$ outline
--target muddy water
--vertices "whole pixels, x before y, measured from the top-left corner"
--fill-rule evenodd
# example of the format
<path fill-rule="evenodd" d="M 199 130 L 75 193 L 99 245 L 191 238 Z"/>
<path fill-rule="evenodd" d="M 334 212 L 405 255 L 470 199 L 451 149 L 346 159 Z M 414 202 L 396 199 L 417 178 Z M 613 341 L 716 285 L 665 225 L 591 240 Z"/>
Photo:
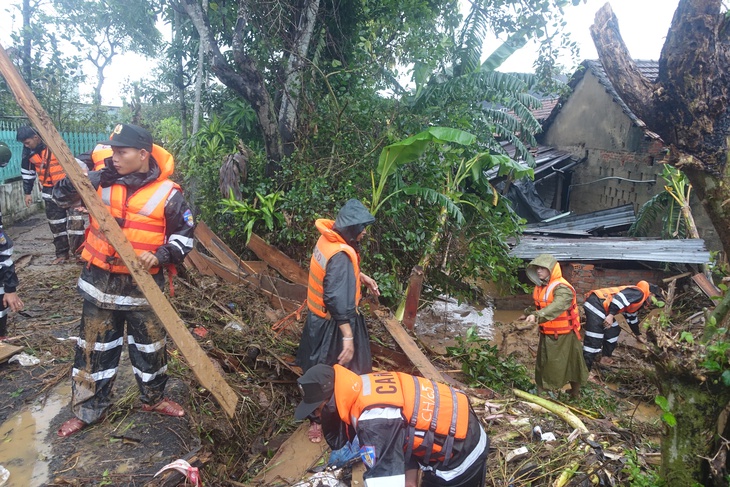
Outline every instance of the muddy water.
<path fill-rule="evenodd" d="M 431 335 L 440 335 L 446 337 L 461 335 L 470 327 L 476 326 L 478 335 L 483 338 L 488 339 L 493 338 L 494 322 L 511 322 L 521 315 L 521 311 L 513 310 L 504 310 L 498 311 L 490 307 L 478 306 L 463 302 L 459 303 L 455 298 L 442 296 L 424 309 L 419 311 L 416 320 L 416 332 Z"/>
<path fill-rule="evenodd" d="M 68 402 L 70 395 L 70 384 L 66 383 L 56 388 L 45 400 L 39 400 L 12 417 L 0 426 L 0 464 L 10 471 L 10 478 L 4 487 L 38 487 L 46 484 L 49 479 L 48 465 L 50 461 L 51 447 L 47 438 L 50 422 Z"/>

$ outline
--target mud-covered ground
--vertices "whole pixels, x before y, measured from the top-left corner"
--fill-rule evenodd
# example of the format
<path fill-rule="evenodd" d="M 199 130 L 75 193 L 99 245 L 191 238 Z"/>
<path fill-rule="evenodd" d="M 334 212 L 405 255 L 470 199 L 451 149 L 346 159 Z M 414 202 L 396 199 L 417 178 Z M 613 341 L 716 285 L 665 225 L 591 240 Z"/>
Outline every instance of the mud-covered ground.
<path fill-rule="evenodd" d="M 53 248 L 45 217 L 41 214 L 6 229 L 13 240 L 25 311 L 10 317 L 11 342 L 42 361 L 38 366 L 0 363 L 0 450 L 0 464 L 12 472 L 8 486 L 182 485 L 182 477 L 166 480 L 152 477 L 161 467 L 181 457 L 199 461 L 203 485 L 224 486 L 253 485 L 253 479 L 295 428 L 292 411 L 298 399 L 292 362 L 301 325 L 294 317 L 279 324 L 285 315 L 252 290 L 186 271 L 175 280 L 173 305 L 240 398 L 236 416 L 229 419 L 194 378 L 184 359 L 170 342 L 168 395 L 182 404 L 188 413 L 183 419 L 142 412 L 128 358 L 123 355 L 115 388 L 115 405 L 104 421 L 64 440 L 56 435 L 57 428 L 70 417 L 70 370 L 73 359 L 73 337 L 77 335 L 82 300 L 74 288 L 81 267 L 75 263 L 52 266 Z M 593 436 L 571 442 L 567 440 L 573 429 L 555 415 L 513 396 L 508 386 L 494 394 L 474 394 L 475 411 L 483 418 L 491 438 L 489 478 L 491 485 L 551 485 L 568 467 L 578 465 L 571 486 L 601 478 L 605 485 L 628 485 L 626 464 L 635 465 L 635 472 L 648 472 L 657 461 L 658 441 L 662 426 L 652 402 L 657 392 L 651 382 L 652 370 L 642 358 L 642 347 L 624 333 L 612 367 L 599 367 L 597 379 L 586 386 L 579 401 L 570 401 L 565 393 L 551 394 L 552 399 L 568 405 Z M 538 337 L 534 329 L 521 330 L 512 323 L 497 325 L 490 341 L 504 357 L 511 356 L 532 373 Z M 376 367 L 414 372 L 384 327 L 373 317 L 369 318 Z M 436 365 L 465 384 L 470 380 L 458 372 L 462 364 L 442 354 L 455 340 L 432 331 L 422 337 L 421 345 Z M 555 442 L 540 441 L 531 434 L 535 425 L 557 437 Z M 529 452 L 508 460 L 512 451 L 524 446 Z"/>

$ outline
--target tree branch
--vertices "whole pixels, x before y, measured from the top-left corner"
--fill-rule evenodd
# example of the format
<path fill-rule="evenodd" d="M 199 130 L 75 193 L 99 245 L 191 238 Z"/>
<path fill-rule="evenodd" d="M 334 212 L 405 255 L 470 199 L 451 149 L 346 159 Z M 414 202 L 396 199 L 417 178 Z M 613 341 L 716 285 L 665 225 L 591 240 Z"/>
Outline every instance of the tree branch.
<path fill-rule="evenodd" d="M 594 24 L 589 28 L 601 62 L 605 71 L 615 90 L 630 109 L 643 121 L 649 126 L 654 126 L 656 110 L 654 105 L 653 94 L 655 87 L 647 78 L 642 75 L 632 58 L 621 36 L 617 19 L 611 8 L 610 4 L 606 3 L 596 14 Z"/>

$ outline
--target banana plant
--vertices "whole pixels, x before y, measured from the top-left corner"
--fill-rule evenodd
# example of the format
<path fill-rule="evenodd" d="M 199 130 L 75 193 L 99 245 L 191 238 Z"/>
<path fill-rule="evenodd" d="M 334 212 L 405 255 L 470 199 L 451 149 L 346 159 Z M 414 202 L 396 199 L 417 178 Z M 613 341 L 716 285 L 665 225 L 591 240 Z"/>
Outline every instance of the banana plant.
<path fill-rule="evenodd" d="M 436 227 L 429 240 L 418 264 L 425 270 L 428 266 L 449 218 L 458 226 L 464 225 L 463 207 L 467 205 L 482 214 L 498 202 L 499 194 L 489 181 L 486 172 L 496 168 L 498 177 L 508 175 L 513 178 L 532 177 L 533 171 L 530 167 L 519 163 L 504 155 L 479 152 L 470 157 L 465 157 L 465 149 L 476 142 L 476 136 L 462 130 L 444 127 L 432 127 L 427 130 L 385 147 L 381 152 L 376 172 L 380 175 L 376 185 L 375 173 L 371 173 L 372 186 L 371 213 L 375 215 L 385 202 L 401 193 L 406 195 L 419 197 L 430 203 L 436 204 L 439 208 Z M 440 186 L 438 188 L 412 185 L 392 191 L 384 196 L 388 180 L 402 167 L 421 158 L 431 145 L 436 145 L 441 149 L 434 158 L 437 162 L 429 166 L 435 171 L 439 171 Z M 396 319 L 402 319 L 405 303 L 404 297 L 396 312 Z M 466 194 L 467 182 L 472 193 Z"/>

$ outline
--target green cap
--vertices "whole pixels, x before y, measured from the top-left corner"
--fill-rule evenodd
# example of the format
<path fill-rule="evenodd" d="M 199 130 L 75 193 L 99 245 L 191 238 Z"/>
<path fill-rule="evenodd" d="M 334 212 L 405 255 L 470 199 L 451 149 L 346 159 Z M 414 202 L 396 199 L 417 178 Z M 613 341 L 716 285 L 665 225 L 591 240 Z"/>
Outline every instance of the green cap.
<path fill-rule="evenodd" d="M 0 167 L 4 166 L 5 165 L 10 161 L 12 154 L 8 146 L 4 142 L 0 142 Z"/>

